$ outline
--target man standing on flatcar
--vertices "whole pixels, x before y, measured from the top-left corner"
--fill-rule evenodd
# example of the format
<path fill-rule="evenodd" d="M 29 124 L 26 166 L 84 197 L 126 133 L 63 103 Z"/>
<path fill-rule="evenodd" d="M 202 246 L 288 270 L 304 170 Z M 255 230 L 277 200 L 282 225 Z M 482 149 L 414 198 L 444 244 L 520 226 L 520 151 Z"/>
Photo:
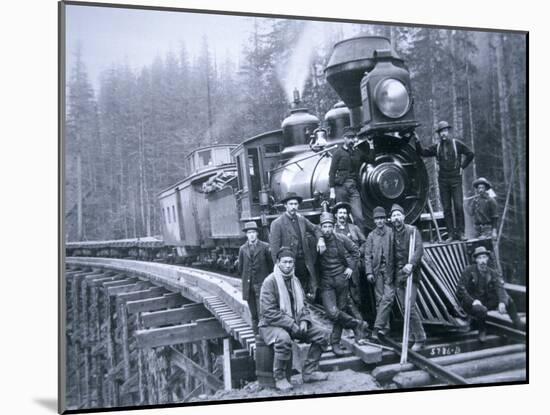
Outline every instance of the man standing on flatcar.
<path fill-rule="evenodd" d="M 285 370 L 292 355 L 292 340 L 297 339 L 304 342 L 311 343 L 302 371 L 303 382 L 310 382 L 326 380 L 328 376 L 319 370 L 319 363 L 322 353 L 328 347 L 328 333 L 311 319 L 307 305 L 304 300 L 304 293 L 299 280 L 294 274 L 295 252 L 288 247 L 282 247 L 276 254 L 276 263 L 272 273 L 265 279 L 261 288 L 260 303 L 260 316 L 259 331 L 266 345 L 273 345 L 274 353 L 273 373 L 276 388 L 281 391 L 290 391 L 292 386 L 285 377 Z"/>
<path fill-rule="evenodd" d="M 340 344 L 343 328 L 353 329 L 357 341 L 366 336 L 368 332 L 368 324 L 360 318 L 356 318 L 347 312 L 350 308 L 349 281 L 360 257 L 359 249 L 349 238 L 342 234 L 334 233 L 334 219 L 331 213 L 325 212 L 321 214 L 320 223 L 326 245 L 326 249 L 320 257 L 321 281 L 321 295 L 326 314 L 333 323 L 333 328 L 330 341 L 335 355 L 340 356 L 344 354 Z"/>
<path fill-rule="evenodd" d="M 405 305 L 406 287 L 408 277 L 412 274 L 413 281 L 410 302 L 411 306 L 410 323 L 410 329 L 411 337 L 415 342 L 411 350 L 417 351 L 421 349 L 426 339 L 426 335 L 422 325 L 419 312 L 416 305 L 417 287 L 421 280 L 421 261 L 423 254 L 423 246 L 420 232 L 415 226 L 409 225 L 404 223 L 405 217 L 404 209 L 398 204 L 394 204 L 391 209 L 390 215 L 393 228 L 393 263 L 395 275 L 395 287 L 398 300 L 404 309 Z M 411 258 L 409 258 L 409 248 L 412 233 L 414 233 L 414 245 Z"/>
<path fill-rule="evenodd" d="M 465 311 L 477 321 L 479 331 L 478 337 L 480 341 L 486 341 L 486 320 L 488 310 L 498 309 L 500 314 L 508 313 L 515 327 L 521 330 L 525 330 L 525 325 L 518 316 L 515 304 L 511 297 L 508 296 L 504 288 L 504 282 L 498 271 L 488 266 L 490 252 L 483 245 L 475 249 L 472 256 L 476 263 L 465 268 L 461 275 L 460 281 L 457 287 L 457 295 Z"/>
<path fill-rule="evenodd" d="M 361 317 L 360 309 L 362 304 L 360 280 L 364 270 L 364 265 L 362 260 L 364 257 L 364 250 L 367 239 L 360 228 L 356 225 L 351 223 L 348 221 L 351 210 L 350 204 L 345 202 L 340 202 L 335 205 L 332 210 L 336 218 L 336 222 L 334 228 L 335 233 L 344 235 L 351 239 L 359 249 L 360 253 L 360 258 L 349 281 L 352 310 L 355 317 Z"/>
<path fill-rule="evenodd" d="M 492 187 L 490 182 L 483 177 L 481 177 L 473 181 L 473 186 L 477 194 L 467 203 L 467 210 L 470 215 L 473 218 L 475 230 L 475 236 L 478 238 L 491 238 L 496 241 L 497 235 L 498 214 L 496 201 L 488 194 L 488 190 Z"/>
<path fill-rule="evenodd" d="M 239 248 L 238 265 L 238 270 L 242 280 L 242 292 L 243 300 L 248 302 L 252 323 L 252 328 L 255 335 L 258 335 L 258 330 L 260 299 L 260 292 L 263 281 L 273 270 L 273 263 L 269 244 L 258 239 L 258 227 L 255 221 L 251 221 L 246 223 L 243 229 L 248 240 Z"/>
<path fill-rule="evenodd" d="M 344 144 L 336 149 L 332 156 L 331 164 L 329 172 L 330 199 L 340 202 L 347 202 L 350 204 L 354 222 L 358 225 L 361 230 L 365 230 L 366 226 L 362 209 L 361 197 L 358 189 L 359 171 L 363 162 L 372 163 L 370 156 L 366 156 L 360 149 L 354 147 L 354 142 L 356 134 L 352 129 L 348 128 L 344 133 Z"/>
<path fill-rule="evenodd" d="M 416 150 L 418 154 L 424 157 L 435 157 L 438 163 L 439 169 L 438 179 L 441 202 L 443 206 L 444 213 L 448 234 L 446 242 L 450 242 L 454 239 L 459 240 L 466 240 L 464 233 L 465 226 L 464 221 L 462 177 L 463 170 L 470 164 L 474 157 L 474 152 L 461 141 L 457 139 L 449 137 L 449 132 L 452 127 L 445 121 L 440 121 L 436 132 L 440 139 L 439 143 L 432 145 L 426 149 L 422 147 L 416 135 Z M 453 214 L 456 221 L 456 225 L 453 221 Z"/>
<path fill-rule="evenodd" d="M 389 331 L 389 319 L 395 296 L 393 258 L 393 231 L 391 227 L 386 224 L 386 210 L 382 207 L 376 207 L 373 211 L 373 218 L 376 226 L 374 230 L 369 233 L 365 248 L 365 264 L 367 279 L 374 287 L 376 303 L 376 320 L 374 326 L 374 337 L 380 332 L 386 335 Z"/>
<path fill-rule="evenodd" d="M 271 254 L 275 263 L 277 253 L 283 245 L 295 251 L 295 273 L 311 300 L 315 298 L 318 287 L 318 278 L 315 266 L 317 252 L 323 253 L 325 247 L 325 243 L 320 228 L 312 223 L 306 218 L 298 213 L 299 204 L 304 200 L 294 192 L 289 192 L 281 201 L 286 208 L 286 212 L 272 222 L 270 229 L 270 238 Z M 317 243 L 316 247 L 312 246 L 310 239 L 314 239 Z"/>

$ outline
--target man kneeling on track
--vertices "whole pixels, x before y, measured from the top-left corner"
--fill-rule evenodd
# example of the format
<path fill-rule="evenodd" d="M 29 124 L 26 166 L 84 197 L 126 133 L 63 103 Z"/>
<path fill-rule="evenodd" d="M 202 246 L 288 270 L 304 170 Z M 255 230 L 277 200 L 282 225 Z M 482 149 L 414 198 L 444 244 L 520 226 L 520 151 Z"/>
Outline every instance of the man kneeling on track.
<path fill-rule="evenodd" d="M 485 341 L 486 337 L 486 320 L 488 310 L 498 309 L 501 314 L 508 313 L 515 327 L 521 330 L 525 329 L 525 325 L 518 316 L 516 307 L 514 301 L 507 294 L 504 288 L 504 282 L 498 271 L 488 266 L 490 252 L 483 246 L 479 246 L 474 251 L 473 256 L 475 263 L 465 268 L 461 275 L 461 279 L 457 288 L 457 295 L 460 300 L 465 311 L 477 321 L 479 332 L 479 341 Z"/>
<path fill-rule="evenodd" d="M 302 377 L 304 382 L 322 381 L 327 379 L 327 374 L 319 371 L 319 362 L 322 352 L 328 347 L 328 333 L 311 319 L 309 311 L 304 301 L 304 292 L 299 280 L 294 274 L 295 254 L 293 250 L 288 247 L 281 247 L 276 256 L 276 264 L 273 271 L 264 281 L 261 288 L 260 301 L 260 316 L 259 331 L 266 344 L 274 346 L 274 357 L 273 372 L 276 388 L 282 391 L 290 391 L 292 386 L 285 377 L 285 370 L 287 363 L 291 358 L 292 350 L 292 340 L 296 339 L 311 344 L 302 371 Z"/>

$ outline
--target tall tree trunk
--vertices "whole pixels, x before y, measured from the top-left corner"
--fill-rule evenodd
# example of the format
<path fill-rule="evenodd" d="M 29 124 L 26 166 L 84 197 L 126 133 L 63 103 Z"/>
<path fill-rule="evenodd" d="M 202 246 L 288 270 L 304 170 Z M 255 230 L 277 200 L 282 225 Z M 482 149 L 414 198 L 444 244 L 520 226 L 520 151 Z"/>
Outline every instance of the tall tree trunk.
<path fill-rule="evenodd" d="M 84 236 L 83 221 L 83 203 L 82 180 L 82 174 L 81 159 L 80 148 L 78 148 L 76 168 L 77 182 L 77 240 L 82 241 Z M 80 146 L 80 140 L 77 140 L 77 146 Z"/>
<path fill-rule="evenodd" d="M 494 41 L 495 45 L 498 95 L 500 122 L 501 145 L 504 178 L 506 185 L 510 179 L 512 168 L 512 156 L 510 144 L 510 116 L 508 99 L 509 93 L 505 77 L 505 71 L 503 55 L 503 46 L 502 39 L 504 35 L 500 34 L 493 34 Z"/>
<path fill-rule="evenodd" d="M 436 95 L 435 62 L 435 56 L 430 55 L 429 67 L 430 69 L 430 108 L 432 116 L 432 128 L 430 129 L 431 135 L 430 143 L 432 143 L 436 140 L 435 136 L 434 129 L 437 124 L 439 117 L 436 99 L 437 93 Z M 442 210 L 438 181 L 438 174 L 439 170 L 438 165 L 433 158 L 430 160 L 431 168 L 430 175 L 433 179 L 433 191 L 435 202 L 435 209 L 439 211 Z M 431 30 L 427 29 L 423 29 L 426 30 L 427 42 L 429 46 L 431 43 Z"/>
<path fill-rule="evenodd" d="M 466 66 L 467 95 L 468 113 L 469 128 L 470 138 L 470 145 L 473 152 L 475 153 L 475 141 L 474 137 L 475 137 L 473 117 L 472 103 L 471 90 L 470 71 L 469 70 L 470 66 L 469 61 Z M 472 163 L 472 171 L 473 177 L 477 177 L 476 161 L 475 157 Z"/>

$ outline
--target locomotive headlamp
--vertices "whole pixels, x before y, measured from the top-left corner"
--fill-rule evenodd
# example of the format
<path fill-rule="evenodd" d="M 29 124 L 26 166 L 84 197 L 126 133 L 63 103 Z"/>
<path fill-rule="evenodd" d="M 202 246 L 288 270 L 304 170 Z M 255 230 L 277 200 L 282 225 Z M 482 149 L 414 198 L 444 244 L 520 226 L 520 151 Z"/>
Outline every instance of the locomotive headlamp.
<path fill-rule="evenodd" d="M 390 134 L 395 132 L 408 131 L 419 125 L 414 116 L 413 101 L 410 85 L 410 74 L 401 60 L 389 56 L 387 52 L 376 52 L 375 57 L 376 64 L 373 69 L 365 74 L 361 81 L 360 87 L 362 102 L 363 124 L 359 134 L 372 135 L 378 133 Z"/>
<path fill-rule="evenodd" d="M 410 102 L 410 97 L 406 87 L 402 82 L 396 79 L 389 78 L 378 83 L 375 89 L 375 102 L 381 112 L 386 116 L 390 118 L 401 118 L 409 110 Z"/>

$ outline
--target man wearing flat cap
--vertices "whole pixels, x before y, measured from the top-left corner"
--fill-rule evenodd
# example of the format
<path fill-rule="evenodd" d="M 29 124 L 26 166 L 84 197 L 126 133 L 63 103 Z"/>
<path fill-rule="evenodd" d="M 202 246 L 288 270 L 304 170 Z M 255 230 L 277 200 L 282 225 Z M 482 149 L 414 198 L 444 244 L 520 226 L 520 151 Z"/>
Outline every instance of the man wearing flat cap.
<path fill-rule="evenodd" d="M 359 171 L 363 163 L 372 163 L 372 154 L 365 155 L 360 149 L 354 146 L 354 142 L 356 135 L 353 129 L 348 128 L 344 133 L 344 142 L 342 146 L 338 147 L 332 155 L 331 163 L 329 173 L 330 199 L 340 202 L 348 202 L 351 207 L 351 211 L 354 221 L 361 230 L 364 230 L 366 226 L 362 209 L 362 203 L 358 185 Z"/>
<path fill-rule="evenodd" d="M 255 221 L 245 222 L 243 230 L 248 240 L 239 248 L 238 263 L 238 270 L 242 280 L 242 292 L 243 300 L 248 302 L 254 334 L 258 335 L 259 308 L 260 302 L 260 292 L 263 281 L 273 270 L 273 263 L 269 244 L 258 239 L 258 227 Z"/>
<path fill-rule="evenodd" d="M 483 245 L 475 249 L 472 256 L 476 264 L 470 265 L 463 270 L 457 289 L 457 295 L 464 309 L 477 323 L 479 332 L 478 336 L 480 341 L 485 341 L 486 337 L 486 320 L 488 311 L 497 309 L 502 314 L 507 312 L 516 328 L 523 330 L 525 326 L 518 315 L 514 301 L 507 294 L 504 287 L 504 282 L 498 271 L 488 265 L 490 253 Z"/>
<path fill-rule="evenodd" d="M 417 288 L 421 280 L 421 261 L 423 254 L 423 246 L 420 232 L 416 227 L 405 223 L 405 213 L 403 208 L 399 204 L 394 204 L 391 209 L 390 216 L 393 228 L 393 261 L 395 288 L 397 297 L 404 311 L 407 279 L 412 273 L 412 288 L 410 300 L 411 301 L 410 328 L 411 337 L 415 342 L 411 350 L 417 351 L 421 349 L 426 339 L 426 335 L 423 328 L 419 311 L 416 305 L 416 300 Z M 414 239 L 414 246 L 411 251 L 412 255 L 409 259 L 409 249 L 412 239 Z M 414 234 L 414 238 L 410 237 Z"/>
<path fill-rule="evenodd" d="M 438 179 L 441 202 L 443 206 L 444 213 L 448 234 L 447 243 L 454 239 L 465 240 L 464 232 L 465 226 L 464 221 L 463 202 L 462 171 L 470 164 L 474 157 L 474 152 L 461 141 L 455 138 L 449 138 L 449 132 L 452 127 L 447 121 L 440 121 L 436 132 L 440 139 L 439 143 L 434 144 L 427 148 L 422 147 L 418 138 L 415 133 L 416 141 L 416 150 L 418 154 L 424 157 L 435 157 L 439 167 Z"/>
<path fill-rule="evenodd" d="M 473 186 L 477 194 L 468 202 L 467 209 L 468 213 L 473 219 L 475 231 L 475 236 L 478 238 L 491 238 L 496 241 L 497 235 L 498 214 L 496 201 L 489 195 L 488 190 L 492 187 L 490 182 L 483 177 L 481 177 L 473 181 Z"/>
<path fill-rule="evenodd" d="M 334 226 L 334 232 L 338 234 L 343 234 L 353 241 L 355 245 L 359 248 L 360 254 L 360 258 L 349 281 L 350 283 L 350 294 L 352 301 L 353 313 L 355 317 L 361 317 L 360 310 L 362 305 L 360 281 L 360 276 L 363 275 L 364 267 L 363 261 L 365 245 L 367 239 L 360 228 L 356 225 L 349 222 L 349 215 L 351 212 L 351 204 L 344 202 L 339 202 L 332 209 L 332 211 L 335 216 L 336 222 Z"/>
<path fill-rule="evenodd" d="M 293 192 L 288 192 L 280 202 L 285 206 L 286 212 L 272 222 L 270 229 L 270 238 L 271 253 L 274 263 L 276 260 L 276 254 L 282 246 L 287 246 L 295 251 L 295 272 L 302 285 L 308 294 L 309 299 L 314 299 L 318 288 L 318 278 L 315 266 L 317 252 L 323 252 L 325 245 L 320 228 L 312 223 L 306 218 L 298 213 L 299 204 L 302 202 L 302 198 Z"/>
<path fill-rule="evenodd" d="M 260 334 L 267 345 L 273 345 L 274 355 L 273 372 L 276 388 L 281 391 L 288 391 L 293 388 L 286 378 L 285 370 L 292 355 L 292 340 L 297 339 L 303 342 L 311 343 L 302 371 L 303 382 L 310 382 L 326 380 L 328 375 L 319 370 L 319 363 L 322 353 L 328 347 L 328 332 L 312 320 L 306 303 L 303 289 L 298 278 L 294 275 L 295 250 L 288 247 L 281 247 L 276 254 L 276 263 L 271 274 L 264 281 L 261 288 L 260 301 L 260 319 L 259 328 Z"/>
<path fill-rule="evenodd" d="M 356 246 L 346 235 L 334 233 L 334 216 L 328 212 L 322 212 L 320 219 L 320 224 L 326 245 L 326 249 L 320 256 L 321 282 L 320 288 L 323 305 L 328 318 L 334 323 L 330 341 L 335 355 L 339 356 L 344 354 L 340 344 L 343 328 L 353 329 L 357 341 L 367 335 L 368 324 L 362 320 L 360 316 L 354 316 L 350 306 L 349 281 L 360 258 L 360 252 Z"/>
<path fill-rule="evenodd" d="M 389 323 L 390 315 L 394 300 L 395 294 L 393 268 L 393 229 L 385 223 L 387 216 L 384 208 L 379 206 L 373 209 L 373 217 L 376 228 L 368 234 L 365 250 L 365 268 L 368 281 L 374 285 L 376 304 L 376 319 L 374 327 L 375 336 L 379 331 L 386 335 L 389 331 Z"/>

